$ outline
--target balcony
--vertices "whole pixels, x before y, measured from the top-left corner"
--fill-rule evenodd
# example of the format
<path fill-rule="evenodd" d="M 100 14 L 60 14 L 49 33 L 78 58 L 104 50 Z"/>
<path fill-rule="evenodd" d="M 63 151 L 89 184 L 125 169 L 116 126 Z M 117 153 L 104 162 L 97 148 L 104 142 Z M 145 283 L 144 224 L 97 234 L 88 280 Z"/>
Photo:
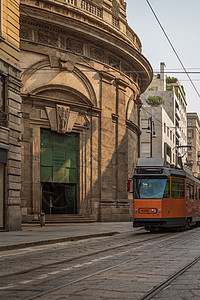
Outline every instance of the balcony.
<path fill-rule="evenodd" d="M 56 14 L 57 13 L 67 16 L 74 19 L 78 19 L 78 22 L 91 23 L 91 18 L 95 18 L 95 27 L 98 21 L 98 27 L 104 29 L 108 30 L 108 26 L 110 26 L 111 32 L 109 33 L 113 33 L 113 29 L 118 30 L 114 33 L 118 32 L 125 37 L 128 42 L 132 44 L 132 45 L 137 51 L 141 52 L 142 45 L 139 38 L 136 34 L 130 27 L 127 23 L 126 16 L 126 5 L 124 0 L 120 0 L 118 15 L 114 14 L 111 9 L 113 5 L 111 0 L 98 0 L 99 4 L 95 3 L 91 0 L 28 0 L 20 0 L 21 5 L 29 5 L 32 7 L 34 6 L 38 8 L 43 9 L 46 11 L 50 11 Z M 89 21 L 86 21 L 86 18 L 89 18 Z"/>
<path fill-rule="evenodd" d="M 7 125 L 7 117 L 6 113 L 0 110 L 0 126 L 6 127 Z"/>
<path fill-rule="evenodd" d="M 178 109 L 176 107 L 175 113 L 176 117 L 180 122 L 181 118 L 181 115 Z"/>
<path fill-rule="evenodd" d="M 179 128 L 177 126 L 176 129 L 176 134 L 180 139 L 181 135 L 181 132 Z"/>

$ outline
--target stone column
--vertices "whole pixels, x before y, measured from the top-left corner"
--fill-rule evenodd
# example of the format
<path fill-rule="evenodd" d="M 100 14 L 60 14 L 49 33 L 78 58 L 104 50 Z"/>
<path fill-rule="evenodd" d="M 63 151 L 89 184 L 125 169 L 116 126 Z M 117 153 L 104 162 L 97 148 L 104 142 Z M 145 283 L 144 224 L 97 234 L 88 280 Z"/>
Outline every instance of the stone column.
<path fill-rule="evenodd" d="M 41 203 L 40 180 L 40 127 L 34 127 L 32 130 L 32 204 L 33 214 L 38 215 L 41 211 Z"/>
<path fill-rule="evenodd" d="M 120 79 L 116 79 L 116 95 L 117 103 L 116 112 L 118 116 L 118 120 L 117 139 L 118 143 L 116 151 L 117 159 L 116 174 L 117 182 L 116 187 L 117 185 L 117 221 L 129 220 L 130 216 L 129 208 L 130 204 L 128 197 L 127 189 L 128 169 L 128 134 L 126 126 L 126 106 L 125 104 L 126 90 L 125 90 L 127 86 L 126 82 Z"/>
<path fill-rule="evenodd" d="M 115 112 L 115 105 L 116 95 L 115 88 L 113 84 L 114 80 L 114 76 L 106 72 L 101 72 L 101 110 L 102 108 L 101 117 L 101 129 L 100 140 L 99 142 L 101 146 L 100 165 L 101 163 L 101 177 L 100 188 L 101 192 L 100 209 L 100 214 L 99 219 L 102 221 L 110 221 L 115 220 L 116 210 L 116 205 L 115 200 L 113 196 L 113 157 L 115 149 L 114 125 L 112 121 L 112 113 Z"/>

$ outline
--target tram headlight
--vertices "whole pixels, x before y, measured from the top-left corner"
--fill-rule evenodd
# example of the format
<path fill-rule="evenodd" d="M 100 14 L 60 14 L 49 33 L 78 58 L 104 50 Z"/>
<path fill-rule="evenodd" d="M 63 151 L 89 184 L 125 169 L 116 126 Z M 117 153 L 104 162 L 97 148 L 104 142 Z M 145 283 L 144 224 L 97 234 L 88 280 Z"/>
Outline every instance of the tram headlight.
<path fill-rule="evenodd" d="M 152 214 L 153 213 L 156 213 L 156 209 L 151 209 Z"/>
<path fill-rule="evenodd" d="M 135 213 L 139 212 L 137 211 L 139 210 L 135 209 Z"/>
<path fill-rule="evenodd" d="M 159 208 L 158 213 L 161 213 L 161 209 L 160 210 Z"/>

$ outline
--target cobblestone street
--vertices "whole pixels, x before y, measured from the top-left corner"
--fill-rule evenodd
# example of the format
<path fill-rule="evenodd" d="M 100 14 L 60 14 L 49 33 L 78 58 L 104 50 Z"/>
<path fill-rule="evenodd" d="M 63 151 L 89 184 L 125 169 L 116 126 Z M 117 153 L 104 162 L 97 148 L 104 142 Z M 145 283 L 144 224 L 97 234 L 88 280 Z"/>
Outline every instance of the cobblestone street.
<path fill-rule="evenodd" d="M 199 299 L 199 266 L 200 232 L 199 227 L 195 229 L 183 232 L 171 232 L 152 234 L 142 230 L 135 230 L 107 237 L 92 238 L 78 241 L 70 241 L 48 245 L 44 245 L 1 252 L 0 261 L 1 273 L 0 280 L 0 299 L 68 299 L 186 299 Z M 177 276 L 173 276 L 178 272 Z"/>

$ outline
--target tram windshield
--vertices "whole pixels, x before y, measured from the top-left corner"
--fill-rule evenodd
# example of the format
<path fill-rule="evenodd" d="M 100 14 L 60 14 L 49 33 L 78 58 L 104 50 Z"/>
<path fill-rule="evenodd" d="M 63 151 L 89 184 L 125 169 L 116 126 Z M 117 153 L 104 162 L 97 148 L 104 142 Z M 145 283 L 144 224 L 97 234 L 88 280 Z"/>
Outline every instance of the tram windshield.
<path fill-rule="evenodd" d="M 165 179 L 153 178 L 154 179 L 145 178 L 139 179 L 141 178 L 135 178 L 134 181 L 134 198 L 137 199 L 155 199 L 168 198 L 170 195 L 170 183 L 169 179 Z"/>

